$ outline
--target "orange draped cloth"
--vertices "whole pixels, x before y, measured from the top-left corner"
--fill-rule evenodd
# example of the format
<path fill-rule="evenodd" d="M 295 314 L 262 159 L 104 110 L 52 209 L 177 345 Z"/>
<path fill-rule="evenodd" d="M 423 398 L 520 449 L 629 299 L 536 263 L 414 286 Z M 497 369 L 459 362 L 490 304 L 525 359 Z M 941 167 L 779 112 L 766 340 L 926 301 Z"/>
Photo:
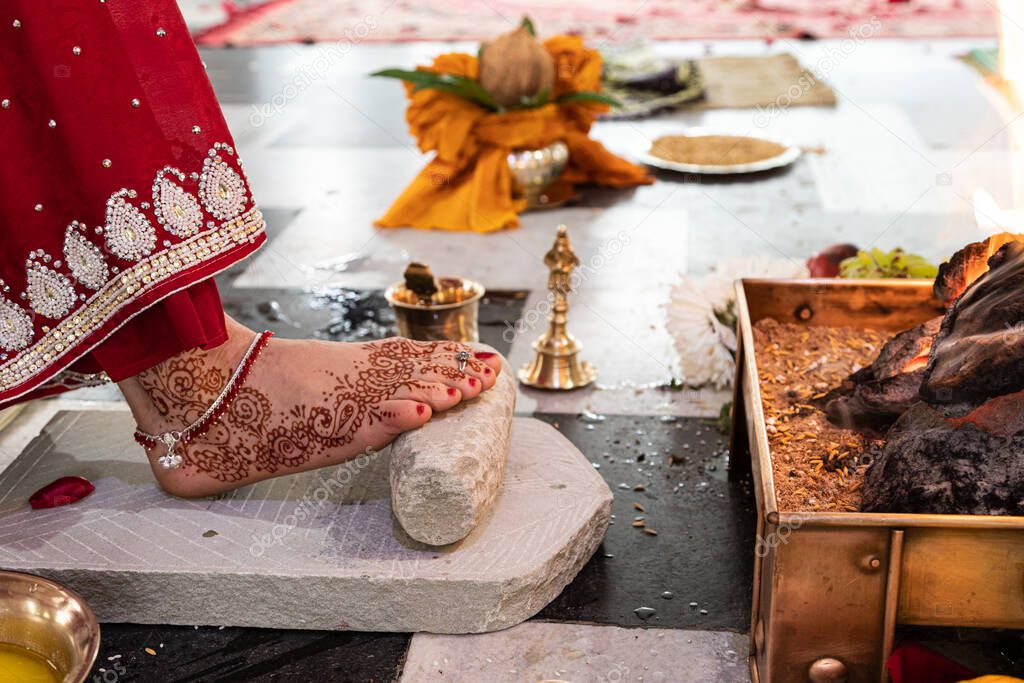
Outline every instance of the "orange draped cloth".
<path fill-rule="evenodd" d="M 591 102 L 550 103 L 541 107 L 496 113 L 453 94 L 431 89 L 415 91 L 411 84 L 405 84 L 410 101 L 406 118 L 422 152 L 435 152 L 435 156 L 376 223 L 379 227 L 408 227 L 462 231 L 488 232 L 518 226 L 518 213 L 525 208 L 525 200 L 513 198 L 511 173 L 506 156 L 515 148 L 538 148 L 560 140 L 569 147 L 569 161 L 561 178 L 546 192 L 553 202 L 572 195 L 574 183 L 591 183 L 615 187 L 625 187 L 654 182 L 643 168 L 615 156 L 598 142 L 588 138 L 590 126 L 607 105 Z M 543 43 L 555 60 L 556 76 L 552 100 L 568 93 L 600 90 L 601 60 L 599 52 L 585 48 L 579 36 L 554 36 Z M 477 79 L 478 58 L 461 52 L 438 55 L 431 66 L 419 69 Z"/>

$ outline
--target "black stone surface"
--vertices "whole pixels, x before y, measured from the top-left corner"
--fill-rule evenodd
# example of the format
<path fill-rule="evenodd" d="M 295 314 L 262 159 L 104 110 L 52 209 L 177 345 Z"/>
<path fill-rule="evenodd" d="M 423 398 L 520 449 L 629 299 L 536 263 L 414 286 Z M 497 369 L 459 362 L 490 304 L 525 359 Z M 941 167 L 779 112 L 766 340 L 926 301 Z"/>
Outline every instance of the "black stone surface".
<path fill-rule="evenodd" d="M 368 341 L 396 334 L 394 315 L 380 290 L 356 290 L 335 286 L 302 289 L 270 288 L 232 288 L 221 286 L 224 310 L 238 321 L 254 329 L 270 329 L 283 338 L 315 338 L 336 341 Z M 505 331 L 519 320 L 528 291 L 489 291 L 481 301 L 478 319 L 479 338 L 505 355 L 510 350 L 510 342 L 505 340 Z"/>
<path fill-rule="evenodd" d="M 242 681 L 329 681 L 341 683 L 386 683 L 396 679 L 402 665 L 411 634 L 383 634 L 204 627 L 103 624 L 100 656 L 89 680 L 104 683 L 214 683 Z M 240 599 L 258 599 L 258 596 L 240 596 Z M 156 654 L 148 654 L 147 647 Z"/>
<path fill-rule="evenodd" d="M 755 521 L 751 484 L 748 475 L 733 483 L 727 480 L 726 438 L 704 420 L 649 417 L 606 416 L 603 422 L 588 422 L 576 416 L 542 415 L 536 416 L 555 425 L 595 464 L 615 494 L 613 509 L 615 519 L 601 548 L 576 578 L 537 618 L 634 626 L 749 631 Z M 632 523 L 639 517 L 658 533 L 654 537 Z M 657 610 L 644 621 L 633 612 L 643 606 Z M 662 596 L 666 591 L 673 594 L 670 600 Z"/>

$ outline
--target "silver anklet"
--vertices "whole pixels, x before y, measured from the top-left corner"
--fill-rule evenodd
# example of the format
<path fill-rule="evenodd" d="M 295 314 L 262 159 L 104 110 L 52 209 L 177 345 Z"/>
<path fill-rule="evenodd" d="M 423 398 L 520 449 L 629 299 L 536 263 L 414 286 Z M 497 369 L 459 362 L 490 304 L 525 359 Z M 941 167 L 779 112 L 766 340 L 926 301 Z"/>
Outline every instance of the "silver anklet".
<path fill-rule="evenodd" d="M 135 440 L 145 448 L 150 449 L 162 444 L 166 447 L 166 453 L 158 458 L 157 462 L 166 470 L 176 469 L 181 466 L 183 460 L 181 454 L 176 451 L 178 444 L 186 444 L 205 433 L 225 412 L 243 384 L 253 364 L 260 353 L 265 347 L 273 333 L 269 331 L 264 331 L 255 337 L 222 390 L 203 414 L 196 420 L 182 429 L 155 434 L 150 434 L 137 427 L 134 433 Z"/>

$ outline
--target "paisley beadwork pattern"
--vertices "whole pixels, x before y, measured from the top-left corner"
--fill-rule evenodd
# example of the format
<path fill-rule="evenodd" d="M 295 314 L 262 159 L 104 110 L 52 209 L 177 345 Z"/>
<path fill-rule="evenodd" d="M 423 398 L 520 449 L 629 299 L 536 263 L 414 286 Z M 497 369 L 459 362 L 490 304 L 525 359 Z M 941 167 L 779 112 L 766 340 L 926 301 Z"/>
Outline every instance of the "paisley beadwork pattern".
<path fill-rule="evenodd" d="M 189 270 L 214 259 L 220 258 L 247 244 L 254 244 L 265 233 L 265 221 L 257 208 L 252 208 L 241 216 L 172 246 L 122 270 L 109 280 L 85 302 L 47 331 L 44 326 L 42 335 L 29 341 L 29 346 L 9 359 L 0 353 L 0 390 L 12 389 L 29 381 L 32 377 L 53 367 L 82 341 L 101 329 L 113 317 L 140 294 L 180 276 Z"/>
<path fill-rule="evenodd" d="M 66 276 L 49 267 L 31 260 L 28 265 L 26 294 L 30 306 L 35 312 L 48 318 L 59 319 L 70 311 L 76 300 L 76 296 L 73 284 Z"/>
<path fill-rule="evenodd" d="M 26 347 L 32 341 L 33 333 L 33 325 L 31 316 L 22 308 L 5 298 L 0 297 L 0 348 L 7 352 L 18 351 Z"/>
<path fill-rule="evenodd" d="M 167 176 L 177 177 L 183 183 L 186 175 L 178 169 L 168 166 L 159 171 L 154 180 L 152 190 L 154 214 L 166 231 L 179 238 L 184 238 L 196 234 L 202 227 L 203 215 L 199 203 L 194 196 Z"/>
<path fill-rule="evenodd" d="M 234 156 L 234 150 L 226 144 L 218 143 L 209 152 L 199 179 L 199 196 L 204 208 L 218 220 L 229 220 L 238 216 L 244 210 L 248 200 L 245 184 L 241 177 L 220 155 L 219 150 Z"/>
<path fill-rule="evenodd" d="M 85 226 L 78 221 L 74 221 L 66 228 L 63 250 L 65 261 L 73 277 L 82 285 L 90 289 L 95 290 L 102 286 L 108 278 L 109 270 L 101 250 L 84 235 Z"/>
<path fill-rule="evenodd" d="M 202 169 L 187 174 L 169 165 L 157 172 L 152 185 L 153 203 L 138 201 L 138 191 L 122 187 L 107 200 L 105 224 L 90 231 L 82 221 L 71 221 L 64 233 L 62 261 L 38 249 L 29 253 L 26 262 L 26 285 L 19 295 L 25 307 L 5 297 L 12 289 L 0 280 L 0 393 L 22 386 L 29 390 L 33 376 L 58 371 L 68 353 L 80 351 L 82 343 L 99 331 L 142 293 L 177 280 L 189 271 L 260 240 L 266 231 L 264 219 L 249 197 L 243 164 L 229 145 L 217 142 L 209 151 Z M 36 316 L 54 320 L 35 329 Z M 190 183 L 199 183 L 199 202 L 196 191 L 189 192 Z M 201 194 L 205 178 L 206 198 Z M 164 237 L 178 237 L 176 243 Z M 92 233 L 100 236 L 94 243 Z"/>
<path fill-rule="evenodd" d="M 133 199 L 138 196 L 136 190 L 122 189 L 113 194 L 107 202 L 106 215 L 106 223 L 103 229 L 108 249 L 123 260 L 136 261 L 151 254 L 156 244 L 156 232 L 153 226 L 140 209 L 128 202 L 126 198 Z"/>

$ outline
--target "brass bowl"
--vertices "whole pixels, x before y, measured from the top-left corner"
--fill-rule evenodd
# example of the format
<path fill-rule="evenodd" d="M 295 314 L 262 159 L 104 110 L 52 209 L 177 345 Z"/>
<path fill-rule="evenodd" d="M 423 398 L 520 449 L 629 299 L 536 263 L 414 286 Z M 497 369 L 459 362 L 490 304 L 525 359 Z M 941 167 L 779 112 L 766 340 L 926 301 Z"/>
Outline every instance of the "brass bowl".
<path fill-rule="evenodd" d="M 399 336 L 422 341 L 444 341 L 479 342 L 478 325 L 479 302 L 486 290 L 479 282 L 457 278 L 439 278 L 440 289 L 428 302 L 424 302 L 401 281 L 386 289 L 385 297 L 395 313 Z"/>
<path fill-rule="evenodd" d="M 55 665 L 64 677 L 64 683 L 81 683 L 86 681 L 97 656 L 100 640 L 100 629 L 95 615 L 83 599 L 70 590 L 52 581 L 33 575 L 9 571 L 0 571 L 0 642 L 27 649 L 46 658 Z"/>
<path fill-rule="evenodd" d="M 527 209 L 543 208 L 550 205 L 545 190 L 563 173 L 569 158 L 568 146 L 562 141 L 557 141 L 539 149 L 517 149 L 508 154 L 507 161 L 513 177 L 513 191 L 515 195 L 527 199 Z"/>

